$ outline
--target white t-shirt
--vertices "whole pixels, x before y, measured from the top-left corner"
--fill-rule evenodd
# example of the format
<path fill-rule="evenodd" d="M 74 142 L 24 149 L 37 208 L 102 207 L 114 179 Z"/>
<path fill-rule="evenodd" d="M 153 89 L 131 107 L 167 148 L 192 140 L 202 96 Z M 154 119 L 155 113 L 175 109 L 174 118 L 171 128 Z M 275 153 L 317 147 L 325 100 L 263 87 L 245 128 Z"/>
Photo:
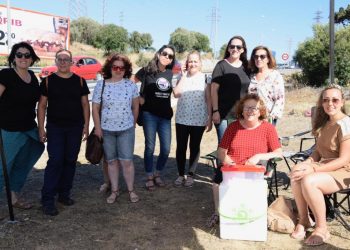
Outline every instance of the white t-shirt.
<path fill-rule="evenodd" d="M 199 72 L 192 76 L 185 76 L 184 81 L 182 87 L 182 92 L 177 104 L 177 108 L 176 112 L 175 121 L 176 123 L 191 126 L 206 126 L 208 118 L 208 114 L 206 101 L 205 94 L 206 83 L 204 73 Z"/>
<path fill-rule="evenodd" d="M 120 82 L 106 83 L 103 93 L 103 100 L 101 114 L 101 129 L 109 131 L 123 131 L 130 128 L 130 127 L 134 126 L 134 119 L 131 108 L 133 99 L 139 96 L 138 90 L 136 84 L 128 79 L 122 79 Z M 101 102 L 101 92 L 102 88 L 103 80 L 99 80 L 94 89 L 93 95 L 92 102 L 100 104 Z"/>

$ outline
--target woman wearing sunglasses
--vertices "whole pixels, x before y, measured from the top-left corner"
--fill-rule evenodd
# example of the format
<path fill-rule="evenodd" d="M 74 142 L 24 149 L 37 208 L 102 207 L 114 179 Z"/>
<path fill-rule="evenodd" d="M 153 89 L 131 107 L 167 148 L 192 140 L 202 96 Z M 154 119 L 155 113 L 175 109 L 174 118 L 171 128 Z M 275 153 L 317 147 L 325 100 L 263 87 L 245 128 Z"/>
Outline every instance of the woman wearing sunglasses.
<path fill-rule="evenodd" d="M 136 73 L 135 82 L 141 81 L 143 86 L 143 91 L 141 91 L 140 103 L 142 104 L 143 114 L 143 127 L 145 139 L 144 163 L 147 176 L 146 188 L 151 191 L 155 189 L 155 185 L 162 187 L 166 185 L 161 178 L 161 174 L 165 166 L 170 152 L 171 136 L 171 119 L 173 115 L 173 111 L 171 105 L 171 94 L 173 90 L 172 83 L 172 79 L 173 75 L 172 71 L 175 61 L 175 49 L 169 45 L 163 45 L 155 54 L 153 58 L 146 67 L 141 69 Z M 157 132 L 158 133 L 160 145 L 160 151 L 157 162 L 155 171 L 154 172 L 153 164 L 154 152 Z"/>
<path fill-rule="evenodd" d="M 213 71 L 212 76 L 211 92 L 212 106 L 212 119 L 217 131 L 218 143 L 219 143 L 227 127 L 229 122 L 235 119 L 233 108 L 236 102 L 243 96 L 247 94 L 247 90 L 250 82 L 247 72 L 248 67 L 247 54 L 247 49 L 245 41 L 242 36 L 234 36 L 229 41 L 225 50 L 224 59 L 218 62 Z"/>
<path fill-rule="evenodd" d="M 130 79 L 132 72 L 132 64 L 127 56 L 120 54 L 111 54 L 104 63 L 102 70 L 105 80 L 98 81 L 94 90 L 92 102 L 92 112 L 95 129 L 95 133 L 99 138 L 103 138 L 104 158 L 108 165 L 108 171 L 111 193 L 107 199 L 107 203 L 111 204 L 115 202 L 119 195 L 119 177 L 120 169 L 122 169 L 129 194 L 130 201 L 134 203 L 140 201 L 134 189 L 134 177 L 135 173 L 133 161 L 133 156 L 135 140 L 135 127 L 139 109 L 139 94 L 136 86 Z"/>
<path fill-rule="evenodd" d="M 40 142 L 36 119 L 35 108 L 40 96 L 40 90 L 38 80 L 33 72 L 28 68 L 40 60 L 31 46 L 23 41 L 13 46 L 8 57 L 8 62 L 9 68 L 0 70 L 0 130 L 2 137 L 4 150 L 9 178 L 12 201 L 14 207 L 22 209 L 30 209 L 32 205 L 19 197 L 19 193 L 23 187 L 29 172 L 40 157 L 44 149 L 44 144 Z M 2 171 L 3 166 L 0 160 L 0 193 L 4 185 L 4 181 Z"/>
<path fill-rule="evenodd" d="M 327 228 L 324 194 L 330 194 L 349 187 L 350 173 L 350 119 L 345 110 L 345 101 L 344 94 L 341 87 L 337 85 L 330 85 L 322 91 L 317 102 L 315 118 L 312 127 L 312 131 L 316 138 L 316 148 L 309 158 L 302 162 L 294 166 L 290 174 L 292 190 L 297 206 L 299 220 L 294 232 L 290 236 L 301 241 L 305 238 L 307 229 L 311 228 L 313 223 L 310 217 L 308 208 L 310 208 L 315 218 L 315 226 L 313 231 L 309 237 L 305 240 L 305 244 L 313 246 L 320 245 L 329 239 L 330 234 Z"/>
<path fill-rule="evenodd" d="M 71 197 L 71 191 L 76 167 L 76 163 L 80 149 L 82 139 L 84 140 L 88 137 L 90 110 L 88 98 L 89 90 L 86 81 L 82 78 L 70 71 L 70 66 L 73 64 L 71 51 L 63 49 L 56 52 L 55 61 L 58 71 L 43 79 L 40 85 L 41 89 L 41 95 L 38 106 L 38 119 L 40 139 L 43 143 L 47 141 L 47 149 L 49 157 L 45 170 L 43 187 L 41 192 L 42 196 L 41 200 L 43 207 L 43 213 L 55 217 L 58 213 L 55 203 L 55 197 L 58 193 L 58 202 L 66 206 L 74 205 L 74 201 Z M 47 116 L 46 131 L 44 126 Z"/>
<path fill-rule="evenodd" d="M 266 104 L 269 113 L 268 118 L 271 123 L 276 126 L 277 120 L 281 118 L 283 113 L 285 100 L 284 80 L 280 73 L 276 69 L 275 71 L 276 64 L 275 60 L 271 52 L 267 47 L 263 46 L 257 46 L 252 51 L 249 63 L 250 68 L 252 73 L 251 80 L 248 91 L 250 93 L 256 93 L 263 99 Z"/>

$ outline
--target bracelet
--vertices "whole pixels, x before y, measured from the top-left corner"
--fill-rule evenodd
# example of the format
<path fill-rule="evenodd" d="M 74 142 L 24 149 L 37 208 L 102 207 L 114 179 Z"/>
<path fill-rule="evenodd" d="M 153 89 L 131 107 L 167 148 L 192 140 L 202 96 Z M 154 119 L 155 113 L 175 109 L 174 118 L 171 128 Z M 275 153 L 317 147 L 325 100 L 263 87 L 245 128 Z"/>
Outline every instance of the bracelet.
<path fill-rule="evenodd" d="M 215 110 L 213 110 L 212 113 L 218 112 L 220 110 L 217 109 Z"/>

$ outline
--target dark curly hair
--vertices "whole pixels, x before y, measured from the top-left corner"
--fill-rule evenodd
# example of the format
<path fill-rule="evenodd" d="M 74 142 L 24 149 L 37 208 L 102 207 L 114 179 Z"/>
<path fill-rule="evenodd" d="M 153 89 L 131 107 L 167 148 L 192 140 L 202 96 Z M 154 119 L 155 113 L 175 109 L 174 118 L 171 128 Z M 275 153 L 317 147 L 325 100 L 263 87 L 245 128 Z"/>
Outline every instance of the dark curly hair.
<path fill-rule="evenodd" d="M 248 94 L 241 98 L 235 106 L 235 114 L 238 120 L 239 119 L 244 119 L 243 114 L 244 103 L 249 100 L 254 100 L 259 103 L 260 114 L 259 119 L 259 120 L 263 120 L 267 118 L 268 112 L 265 104 L 263 100 L 256 94 Z"/>
<path fill-rule="evenodd" d="M 117 53 L 113 53 L 109 55 L 104 64 L 102 68 L 102 73 L 105 79 L 110 79 L 112 76 L 111 70 L 112 70 L 113 63 L 116 61 L 122 61 L 124 64 L 125 70 L 124 75 L 123 77 L 128 79 L 131 77 L 132 73 L 132 64 L 129 58 L 125 55 Z"/>
<path fill-rule="evenodd" d="M 32 59 L 32 63 L 29 65 L 31 66 L 35 63 L 39 61 L 40 61 L 40 59 L 36 54 L 32 46 L 26 42 L 21 42 L 14 44 L 8 57 L 8 65 L 11 69 L 14 66 L 16 66 L 15 61 L 15 55 L 18 49 L 21 48 L 25 48 L 29 50 Z"/>

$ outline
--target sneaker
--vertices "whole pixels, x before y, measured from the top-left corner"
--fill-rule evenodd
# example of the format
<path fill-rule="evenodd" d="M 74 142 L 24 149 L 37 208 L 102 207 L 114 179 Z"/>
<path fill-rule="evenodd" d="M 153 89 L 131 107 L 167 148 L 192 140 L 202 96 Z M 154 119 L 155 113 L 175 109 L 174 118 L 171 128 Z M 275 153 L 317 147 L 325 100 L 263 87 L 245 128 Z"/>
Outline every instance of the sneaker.
<path fill-rule="evenodd" d="M 192 187 L 194 183 L 194 180 L 192 176 L 187 176 L 186 181 L 185 179 L 184 186 L 187 187 Z"/>
<path fill-rule="evenodd" d="M 52 206 L 43 206 L 42 209 L 44 214 L 47 215 L 54 216 L 58 215 L 59 212 L 58 211 L 56 207 L 54 206 L 50 207 Z"/>
<path fill-rule="evenodd" d="M 184 181 L 184 177 L 183 176 L 179 176 L 174 182 L 174 185 L 177 187 L 179 187 L 183 185 Z"/>

